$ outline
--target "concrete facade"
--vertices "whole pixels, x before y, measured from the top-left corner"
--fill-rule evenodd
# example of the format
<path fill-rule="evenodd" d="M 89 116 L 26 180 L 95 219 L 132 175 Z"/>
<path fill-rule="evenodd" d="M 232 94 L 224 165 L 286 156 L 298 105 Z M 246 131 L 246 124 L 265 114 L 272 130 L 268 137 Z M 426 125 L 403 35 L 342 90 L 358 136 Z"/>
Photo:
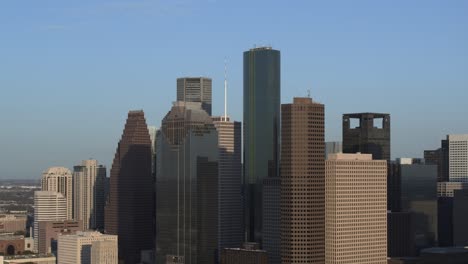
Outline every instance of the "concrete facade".
<path fill-rule="evenodd" d="M 0 233 L 13 233 L 21 231 L 25 233 L 26 229 L 27 216 L 25 215 L 4 214 L 0 214 Z"/>
<path fill-rule="evenodd" d="M 104 240 L 102 241 L 94 241 L 92 242 L 91 253 L 91 264 L 117 264 L 118 262 L 118 249 L 117 240 Z"/>
<path fill-rule="evenodd" d="M 309 98 L 294 98 L 292 104 L 282 104 L 282 121 L 281 176 L 281 249 L 281 263 L 325 263 L 325 138 L 324 105 L 313 101 Z M 270 263 L 277 263 L 271 262 L 272 258 L 268 258 Z"/>
<path fill-rule="evenodd" d="M 82 221 L 66 220 L 62 221 L 39 221 L 38 224 L 39 228 L 38 235 L 39 233 L 38 240 L 38 246 L 37 251 L 41 254 L 46 254 L 55 253 L 56 249 L 52 249 L 52 241 L 57 241 L 59 235 L 73 234 L 79 231 L 83 231 Z"/>
<path fill-rule="evenodd" d="M 41 182 L 42 191 L 51 191 L 61 193 L 66 199 L 67 219 L 73 219 L 73 179 L 71 171 L 69 169 L 62 167 L 52 167 L 44 171 L 42 175 Z"/>
<path fill-rule="evenodd" d="M 102 257 L 108 256 L 114 264 L 118 263 L 117 258 L 116 260 L 118 250 L 117 247 L 117 236 L 113 235 L 104 235 L 98 232 L 78 232 L 73 235 L 60 235 L 58 238 L 58 263 L 63 264 L 91 264 L 92 262 L 93 242 L 100 241 L 111 241 L 112 245 L 107 244 L 102 248 L 102 252 L 99 251 L 100 247 L 95 250 L 95 257 L 99 259 Z"/>
<path fill-rule="evenodd" d="M 372 154 L 332 154 L 326 162 L 326 171 L 325 234 L 325 259 L 327 264 L 350 263 L 362 263 L 387 264 L 387 195 L 386 190 L 387 162 L 383 160 L 372 160 Z"/>

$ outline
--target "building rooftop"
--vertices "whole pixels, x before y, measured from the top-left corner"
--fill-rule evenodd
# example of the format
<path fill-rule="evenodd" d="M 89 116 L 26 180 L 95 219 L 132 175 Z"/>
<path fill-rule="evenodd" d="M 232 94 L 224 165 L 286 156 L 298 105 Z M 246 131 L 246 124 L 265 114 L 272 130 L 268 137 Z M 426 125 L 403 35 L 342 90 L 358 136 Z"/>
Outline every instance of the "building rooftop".
<path fill-rule="evenodd" d="M 52 254 L 30 254 L 28 255 L 21 255 L 7 256 L 3 257 L 6 259 L 4 260 L 25 259 L 44 258 L 51 258 L 51 257 L 55 258 L 56 257 Z"/>
<path fill-rule="evenodd" d="M 353 154 L 347 153 L 336 153 L 332 154 L 329 154 L 328 156 L 328 160 L 351 160 L 368 161 L 372 160 L 372 154 L 365 154 L 357 153 Z"/>
<path fill-rule="evenodd" d="M 421 250 L 421 253 L 424 254 L 457 254 L 464 253 L 468 254 L 468 247 L 432 247 L 434 248 L 429 248 Z"/>

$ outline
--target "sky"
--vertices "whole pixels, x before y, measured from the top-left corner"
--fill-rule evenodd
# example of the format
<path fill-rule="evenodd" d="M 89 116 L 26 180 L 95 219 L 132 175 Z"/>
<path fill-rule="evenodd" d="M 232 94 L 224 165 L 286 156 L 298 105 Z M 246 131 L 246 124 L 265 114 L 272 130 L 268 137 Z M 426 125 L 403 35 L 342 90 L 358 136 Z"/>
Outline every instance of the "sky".
<path fill-rule="evenodd" d="M 392 138 L 392 157 L 421 157 L 424 149 L 436 149 L 446 134 L 468 134 L 468 1 L 397 0 L 393 1 L 358 0 L 350 1 L 208 0 L 95 0 L 68 1 L 2 0 L 0 4 L 0 179 L 40 178 L 43 171 L 52 166 L 72 167 L 84 159 L 93 158 L 110 167 L 129 110 L 144 109 L 148 125 L 158 126 L 176 98 L 176 78 L 186 76 L 207 76 L 213 79 L 213 114 L 223 114 L 224 59 L 228 60 L 228 112 L 235 120 L 242 120 L 242 53 L 255 46 L 269 45 L 281 51 L 281 103 L 290 103 L 295 96 L 306 96 L 309 90 L 314 100 L 326 104 L 326 141 L 341 141 L 341 114 L 356 112 L 382 112 L 391 114 Z"/>

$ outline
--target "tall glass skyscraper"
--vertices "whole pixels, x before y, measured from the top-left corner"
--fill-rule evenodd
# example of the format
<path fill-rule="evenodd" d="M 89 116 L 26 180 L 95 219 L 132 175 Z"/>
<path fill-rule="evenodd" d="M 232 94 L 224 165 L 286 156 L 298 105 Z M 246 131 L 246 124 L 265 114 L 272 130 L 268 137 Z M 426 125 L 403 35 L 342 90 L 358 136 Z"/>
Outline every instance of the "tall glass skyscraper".
<path fill-rule="evenodd" d="M 263 180 L 270 177 L 279 177 L 279 152 L 280 130 L 280 51 L 272 49 L 271 47 L 260 47 L 244 52 L 244 183 L 246 234 L 249 241 L 262 243 L 263 223 Z"/>

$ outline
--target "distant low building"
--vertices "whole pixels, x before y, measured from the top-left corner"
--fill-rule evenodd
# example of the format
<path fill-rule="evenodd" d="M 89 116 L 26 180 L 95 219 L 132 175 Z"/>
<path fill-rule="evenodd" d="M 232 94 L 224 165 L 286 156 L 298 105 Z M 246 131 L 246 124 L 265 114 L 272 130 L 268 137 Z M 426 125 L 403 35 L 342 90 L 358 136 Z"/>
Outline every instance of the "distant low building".
<path fill-rule="evenodd" d="M 4 214 L 0 214 L 0 233 L 8 233 L 25 232 L 26 228 L 27 216 L 25 215 Z"/>
<path fill-rule="evenodd" d="M 32 255 L 20 255 L 4 257 L 3 262 L 0 261 L 0 264 L 32 264 L 30 263 L 37 264 L 56 264 L 56 258 L 54 255 L 50 254 L 34 254 Z M 1 256 L 0 259 L 1 261 Z"/>
<path fill-rule="evenodd" d="M 65 264 L 106 264 L 110 263 L 117 264 L 118 262 L 117 235 L 105 235 L 98 232 L 78 232 L 73 235 L 62 235 L 58 237 L 58 263 Z M 112 242 L 103 244 L 99 243 L 93 243 L 99 241 L 108 241 Z"/>
<path fill-rule="evenodd" d="M 0 236 L 0 254 L 2 255 L 9 256 L 21 254 L 24 252 L 25 246 L 25 241 L 24 236 L 13 236 L 7 235 L 5 236 Z"/>

